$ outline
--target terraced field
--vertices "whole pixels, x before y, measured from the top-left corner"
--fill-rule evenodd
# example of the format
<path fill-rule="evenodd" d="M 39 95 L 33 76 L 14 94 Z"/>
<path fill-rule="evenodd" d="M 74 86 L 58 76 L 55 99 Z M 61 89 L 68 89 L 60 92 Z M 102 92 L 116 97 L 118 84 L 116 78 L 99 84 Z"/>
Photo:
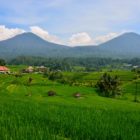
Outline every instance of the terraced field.
<path fill-rule="evenodd" d="M 95 87 L 77 86 L 64 85 L 57 82 L 53 82 L 48 80 L 47 78 L 40 74 L 26 74 L 20 77 L 16 77 L 13 75 L 0 75 L 0 139 L 3 140 L 71 140 L 136 140 L 140 140 L 140 104 L 133 102 L 135 91 L 135 73 L 127 71 L 117 71 L 111 73 L 112 75 L 116 74 L 120 76 L 122 83 L 122 87 L 124 95 L 115 99 L 107 98 L 98 96 Z M 93 72 L 95 73 L 64 73 L 65 76 L 70 77 L 74 75 L 81 81 L 92 80 L 95 82 L 98 80 L 102 73 Z M 57 94 L 53 97 L 49 97 L 47 93 L 50 90 L 54 90 Z M 74 98 L 73 95 L 75 92 L 80 92 L 83 96 L 80 98 Z M 28 81 L 29 77 L 32 77 L 33 81 L 29 86 Z M 138 86 L 138 90 L 140 91 L 140 86 Z M 17 68 L 12 69 L 17 71 Z"/>

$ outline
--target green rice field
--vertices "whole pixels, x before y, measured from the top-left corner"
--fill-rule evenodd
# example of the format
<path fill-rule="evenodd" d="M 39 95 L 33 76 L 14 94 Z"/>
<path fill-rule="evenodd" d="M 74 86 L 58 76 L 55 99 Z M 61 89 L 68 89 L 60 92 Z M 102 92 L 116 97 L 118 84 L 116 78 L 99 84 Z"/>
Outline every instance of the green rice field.
<path fill-rule="evenodd" d="M 77 86 L 71 86 L 67 84 L 62 84 L 57 82 L 53 82 L 49 80 L 41 74 L 25 74 L 20 77 L 16 77 L 13 75 L 0 75 L 0 140 L 140 140 L 140 103 L 133 102 L 134 98 L 135 90 L 135 73 L 128 71 L 115 71 L 110 74 L 114 75 L 117 74 L 120 78 L 122 83 L 121 85 L 123 96 L 115 99 L 102 97 L 97 94 L 95 87 Z M 63 74 L 67 77 L 77 76 L 77 78 L 80 82 L 93 81 L 95 84 L 102 74 L 102 72 L 84 73 L 69 73 L 67 72 Z M 56 96 L 49 97 L 47 93 L 50 89 L 56 91 Z M 79 98 L 74 98 L 73 95 L 76 92 L 80 92 L 82 96 Z M 32 81 L 31 85 L 27 85 L 29 77 L 32 77 L 33 81 Z M 18 69 L 16 67 L 12 67 L 13 71 Z M 138 93 L 140 92 L 140 85 L 138 85 Z M 138 94 L 138 99 L 140 100 L 140 96 Z M 140 81 L 139 79 L 136 81 Z"/>

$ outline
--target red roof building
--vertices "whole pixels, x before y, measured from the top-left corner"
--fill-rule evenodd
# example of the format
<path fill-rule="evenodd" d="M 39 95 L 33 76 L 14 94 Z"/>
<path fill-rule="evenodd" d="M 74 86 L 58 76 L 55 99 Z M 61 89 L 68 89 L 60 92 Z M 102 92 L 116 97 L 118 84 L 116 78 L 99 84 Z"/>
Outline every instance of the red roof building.
<path fill-rule="evenodd" d="M 0 66 L 0 73 L 5 73 L 9 72 L 9 69 L 8 68 L 4 66 Z"/>

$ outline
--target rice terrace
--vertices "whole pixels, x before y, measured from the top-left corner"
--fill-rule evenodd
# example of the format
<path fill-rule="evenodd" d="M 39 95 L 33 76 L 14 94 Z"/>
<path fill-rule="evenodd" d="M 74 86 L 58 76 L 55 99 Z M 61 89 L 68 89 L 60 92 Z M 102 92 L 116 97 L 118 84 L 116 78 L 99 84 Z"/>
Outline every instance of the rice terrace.
<path fill-rule="evenodd" d="M 7 66 L 10 70 L 10 73 L 0 75 L 0 89 L 1 91 L 0 96 L 1 100 L 0 105 L 0 139 L 12 139 L 16 140 L 23 139 L 37 139 L 35 140 L 44 139 L 51 139 L 49 140 L 58 139 L 72 139 L 76 140 L 95 139 L 120 139 L 124 140 L 133 139 L 140 139 L 140 132 L 139 134 L 140 127 L 140 102 L 134 102 L 136 92 L 135 85 L 136 79 L 138 83 L 140 80 L 136 78 L 136 72 L 128 70 L 114 70 L 108 73 L 112 75 L 119 75 L 121 82 L 122 95 L 118 95 L 117 97 L 110 98 L 99 96 L 95 85 L 97 81 L 104 72 L 105 70 L 101 72 L 61 72 L 63 75 L 63 79 L 68 79 L 68 82 L 75 77 L 79 77 L 73 84 L 65 83 L 61 81 L 61 77 L 57 77 L 53 76 L 57 79 L 55 80 L 50 80 L 50 77 L 46 73 L 29 71 L 24 73 L 23 70 L 32 70 L 32 68 L 24 65 L 18 66 L 9 65 Z M 138 93 L 137 97 L 137 101 L 140 101 L 140 97 Z M 90 85 L 84 83 L 89 83 L 89 81 L 94 82 Z M 140 88 L 139 84 L 137 91 L 139 94 Z M 47 94 L 51 91 L 56 93 L 54 94 Z M 79 96 L 75 96 L 76 92 L 80 94 Z"/>
<path fill-rule="evenodd" d="M 111 0 L 26 0 L 22 1 L 16 0 L 1 0 L 0 3 L 0 140 L 140 140 L 140 27 L 139 29 L 140 21 L 140 0 L 119 0 L 115 1 Z"/>

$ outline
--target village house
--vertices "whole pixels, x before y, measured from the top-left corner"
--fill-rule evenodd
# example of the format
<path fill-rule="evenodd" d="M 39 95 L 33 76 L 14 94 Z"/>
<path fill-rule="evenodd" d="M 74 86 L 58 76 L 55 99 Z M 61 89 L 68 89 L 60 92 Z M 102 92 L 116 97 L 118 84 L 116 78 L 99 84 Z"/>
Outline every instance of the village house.
<path fill-rule="evenodd" d="M 82 95 L 78 92 L 76 93 L 74 93 L 74 97 L 76 98 L 80 98 L 81 96 Z"/>
<path fill-rule="evenodd" d="M 133 66 L 134 69 L 136 69 L 140 67 L 136 65 L 137 66 Z"/>
<path fill-rule="evenodd" d="M 37 72 L 44 72 L 48 69 L 44 66 L 39 66 L 36 68 Z"/>
<path fill-rule="evenodd" d="M 5 73 L 10 73 L 10 70 L 5 66 L 0 66 L 0 73 L 7 74 Z"/>
<path fill-rule="evenodd" d="M 25 68 L 25 72 L 30 73 L 34 72 L 34 68 L 31 66 L 29 66 L 26 70 Z"/>

